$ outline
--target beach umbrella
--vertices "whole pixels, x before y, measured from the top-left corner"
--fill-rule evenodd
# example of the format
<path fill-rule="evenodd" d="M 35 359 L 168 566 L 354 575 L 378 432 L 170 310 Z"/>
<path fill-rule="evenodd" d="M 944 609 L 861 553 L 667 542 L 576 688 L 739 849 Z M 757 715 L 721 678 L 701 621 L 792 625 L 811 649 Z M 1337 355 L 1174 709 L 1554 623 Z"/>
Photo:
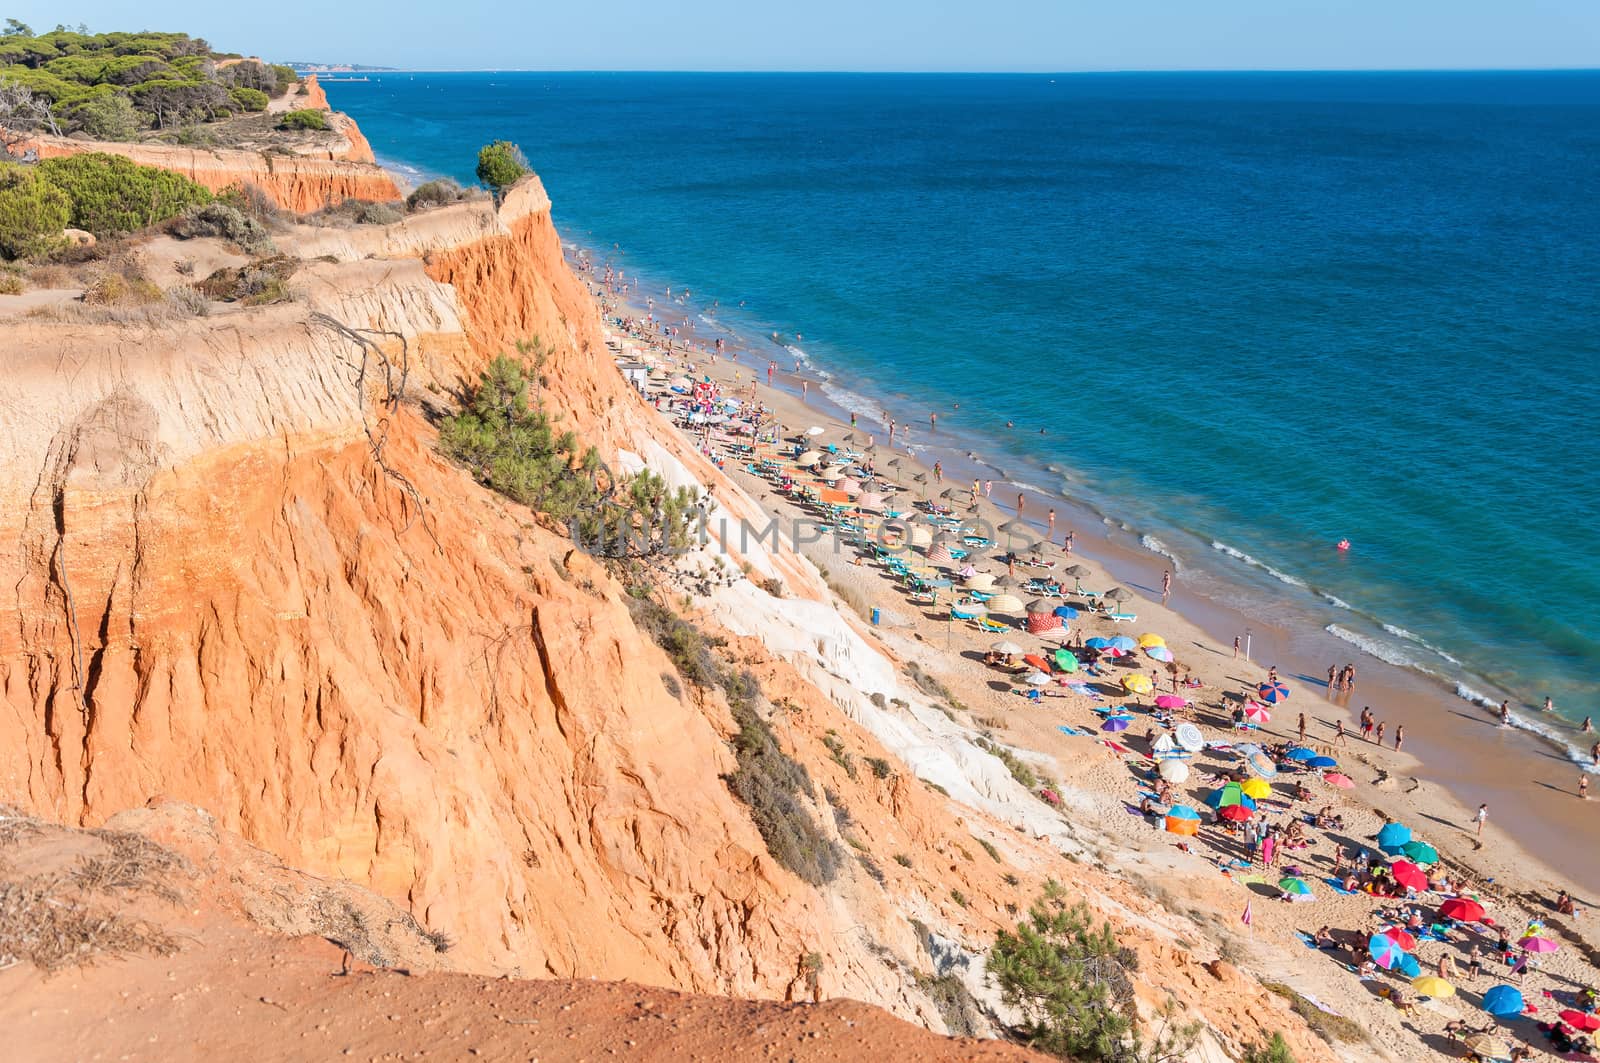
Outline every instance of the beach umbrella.
<path fill-rule="evenodd" d="M 1328 772 L 1323 775 L 1323 781 L 1328 784 L 1337 788 L 1344 789 L 1353 788 L 1354 784 L 1353 780 L 1346 775 L 1335 772 Z"/>
<path fill-rule="evenodd" d="M 1105 593 L 1102 597 L 1107 600 L 1118 602 L 1125 602 L 1131 600 L 1133 596 L 1131 592 L 1122 587 L 1118 586 L 1113 588 Z"/>
<path fill-rule="evenodd" d="M 1253 799 L 1259 799 L 1271 796 L 1273 791 L 1271 785 L 1267 782 L 1258 778 L 1251 778 L 1241 784 L 1241 791 Z"/>
<path fill-rule="evenodd" d="M 1131 693 L 1148 694 L 1152 691 L 1153 685 L 1148 677 L 1140 674 L 1125 675 L 1120 682 L 1123 689 Z"/>
<path fill-rule="evenodd" d="M 1200 817 L 1196 810 L 1186 805 L 1174 805 L 1168 809 L 1165 819 L 1165 831 L 1176 834 L 1190 836 L 1197 834 L 1200 823 Z"/>
<path fill-rule="evenodd" d="M 1102 730 L 1110 732 L 1119 732 L 1127 729 L 1131 722 L 1130 717 L 1120 716 L 1113 716 L 1106 719 L 1102 726 Z"/>
<path fill-rule="evenodd" d="M 1242 822 L 1251 818 L 1254 814 L 1254 810 L 1244 805 L 1229 805 L 1219 810 L 1218 814 L 1220 818 L 1234 822 Z"/>
<path fill-rule="evenodd" d="M 1296 877 L 1286 877 L 1281 879 L 1278 885 L 1280 889 L 1293 896 L 1301 896 L 1310 897 L 1312 893 L 1311 889 L 1303 879 Z"/>
<path fill-rule="evenodd" d="M 1128 651 L 1117 647 L 1108 647 L 1100 651 L 1102 655 L 1113 659 L 1117 659 L 1128 656 Z"/>
<path fill-rule="evenodd" d="M 1413 980 L 1412 985 L 1415 991 L 1421 995 L 1433 998 L 1446 998 L 1454 995 L 1456 991 L 1454 986 L 1447 981 L 1436 976 L 1422 976 Z"/>
<path fill-rule="evenodd" d="M 969 589 L 985 593 L 994 588 L 995 576 L 985 572 L 978 572 L 966 579 L 965 586 Z"/>
<path fill-rule="evenodd" d="M 1018 534 L 1031 531 L 1030 525 L 1020 520 L 1011 520 L 999 526 L 998 530 L 1010 534 Z"/>
<path fill-rule="evenodd" d="M 932 534 L 928 528 L 920 525 L 913 525 L 910 529 L 907 539 L 910 545 L 914 547 L 926 547 L 930 545 L 932 540 Z"/>
<path fill-rule="evenodd" d="M 956 494 L 955 489 L 947 489 L 941 492 L 938 497 L 945 500 L 950 500 L 954 498 Z"/>
<path fill-rule="evenodd" d="M 1263 779 L 1274 779 L 1277 773 L 1277 769 L 1270 756 L 1262 752 L 1247 754 L 1245 763 L 1250 770 Z"/>
<path fill-rule="evenodd" d="M 1053 614 L 1054 608 L 1052 603 L 1043 599 L 1034 599 L 1026 604 L 1026 611 L 1030 614 Z"/>
<path fill-rule="evenodd" d="M 1208 794 L 1204 802 L 1211 807 L 1218 809 L 1238 805 L 1251 809 L 1255 809 L 1255 801 L 1243 791 L 1242 787 L 1239 783 L 1229 782 Z"/>
<path fill-rule="evenodd" d="M 1162 761 L 1157 769 L 1160 776 L 1169 782 L 1176 784 L 1184 782 L 1190 774 L 1190 770 L 1187 764 L 1178 759 L 1169 758 Z"/>
<path fill-rule="evenodd" d="M 1031 543 L 1025 548 L 1023 552 L 1033 555 L 1040 555 L 1047 544 L 1040 541 L 1036 541 Z"/>
<path fill-rule="evenodd" d="M 1502 1060 L 1509 1057 L 1510 1049 L 1504 1041 L 1490 1033 L 1485 1032 L 1468 1035 L 1463 1041 L 1463 1046 L 1481 1058 L 1492 1060 Z"/>
<path fill-rule="evenodd" d="M 1053 656 L 1057 668 L 1064 673 L 1072 673 L 1078 671 L 1079 663 L 1076 657 L 1068 650 L 1061 648 L 1056 650 Z"/>
<path fill-rule="evenodd" d="M 1267 723 L 1271 720 L 1270 712 L 1263 706 L 1258 703 L 1251 703 L 1245 710 L 1244 717 L 1247 721 L 1255 723 Z"/>
<path fill-rule="evenodd" d="M 1085 641 L 1085 646 L 1091 649 L 1102 650 L 1111 647 L 1111 639 L 1103 637 L 1093 637 Z"/>
<path fill-rule="evenodd" d="M 1020 599 L 1010 594 L 1001 594 L 993 597 L 987 603 L 991 612 L 1013 614 L 1023 611 L 1024 605 Z"/>
<path fill-rule="evenodd" d="M 1287 759 L 1300 762 L 1308 761 L 1317 756 L 1314 750 L 1299 746 L 1289 749 L 1285 755 Z"/>
<path fill-rule="evenodd" d="M 1163 637 L 1158 634 L 1152 633 L 1145 633 L 1138 637 L 1138 645 L 1142 648 L 1146 648 L 1165 647 L 1165 641 Z"/>
<path fill-rule="evenodd" d="M 937 565 L 948 565 L 953 563 L 955 559 L 948 545 L 935 542 L 928 550 L 926 557 L 929 563 Z"/>
<path fill-rule="evenodd" d="M 1396 968 L 1406 954 L 1405 950 L 1396 942 L 1381 933 L 1369 939 L 1369 956 L 1381 967 L 1388 969 Z"/>
<path fill-rule="evenodd" d="M 1073 682 L 1068 684 L 1068 689 L 1074 692 L 1087 697 L 1092 697 L 1097 696 L 1098 692 L 1089 684 L 1082 682 Z"/>
<path fill-rule="evenodd" d="M 1377 837 L 1377 845 L 1387 853 L 1393 855 L 1401 852 L 1404 846 L 1412 840 L 1412 832 L 1409 828 L 1398 822 L 1388 822 L 1379 830 Z"/>
<path fill-rule="evenodd" d="M 1482 1003 L 1483 1010 L 1498 1017 L 1504 1017 L 1520 1015 L 1524 1007 L 1523 995 L 1517 988 L 1504 984 L 1491 987 L 1484 995 Z"/>
<path fill-rule="evenodd" d="M 1395 881 L 1407 888 L 1419 891 L 1426 890 L 1428 886 L 1427 874 L 1414 864 L 1404 860 L 1399 860 L 1390 865 L 1390 872 Z"/>
<path fill-rule="evenodd" d="M 1023 653 L 1023 648 L 1008 640 L 1004 640 L 991 644 L 990 651 L 992 652 L 1009 656 L 1014 656 Z"/>
<path fill-rule="evenodd" d="M 1385 929 L 1380 933 L 1394 942 L 1407 951 L 1414 951 L 1417 946 L 1416 938 L 1407 930 L 1398 926 L 1393 926 Z"/>
<path fill-rule="evenodd" d="M 1518 944 L 1526 952 L 1539 954 L 1555 952 L 1560 948 L 1559 944 L 1548 938 L 1538 936 L 1524 937 Z"/>
<path fill-rule="evenodd" d="M 807 450 L 800 455 L 796 460 L 797 465 L 803 467 L 810 466 L 816 463 L 823 456 L 818 452 L 814 450 Z"/>
<path fill-rule="evenodd" d="M 805 434 L 810 437 L 816 437 L 825 433 L 825 429 L 819 426 L 812 426 L 806 429 Z"/>
<path fill-rule="evenodd" d="M 1024 681 L 1028 685 L 1036 687 L 1041 687 L 1050 685 L 1052 681 L 1046 673 L 1039 671 L 1034 671 L 1027 676 Z"/>
<path fill-rule="evenodd" d="M 1286 700 L 1290 694 L 1289 688 L 1281 681 L 1262 683 L 1258 688 L 1258 694 L 1263 701 L 1273 704 L 1281 700 Z"/>
<path fill-rule="evenodd" d="M 883 493 L 872 491 L 874 492 L 864 492 L 858 499 L 858 507 L 864 510 L 878 510 L 883 507 L 885 500 Z"/>
<path fill-rule="evenodd" d="M 1013 588 L 1017 586 L 1017 581 L 1007 574 L 1000 574 L 995 581 L 995 586 L 999 588 Z"/>
<path fill-rule="evenodd" d="M 1115 636 L 1110 639 L 1110 647 L 1128 652 L 1132 652 L 1137 648 L 1137 644 L 1135 640 L 1127 636 Z"/>
<path fill-rule="evenodd" d="M 1175 730 L 1174 735 L 1179 745 L 1191 752 L 1197 752 L 1205 747 L 1205 741 L 1198 727 L 1191 723 L 1183 723 Z"/>
<path fill-rule="evenodd" d="M 1572 1009 L 1567 1009 L 1559 1013 L 1560 1019 L 1576 1029 L 1587 1032 L 1592 1032 L 1600 1030 L 1600 1015 L 1583 1012 Z"/>
<path fill-rule="evenodd" d="M 1076 619 L 1080 612 L 1075 608 L 1065 605 L 1061 605 L 1054 608 L 1053 613 L 1056 616 L 1066 620 Z"/>
<path fill-rule="evenodd" d="M 1478 902 L 1464 898 L 1453 898 L 1444 902 L 1439 909 L 1441 915 L 1447 918 L 1462 922 L 1475 922 L 1481 920 L 1485 914 L 1485 910 Z"/>
<path fill-rule="evenodd" d="M 1174 657 L 1170 650 L 1163 646 L 1148 647 L 1144 652 L 1152 659 L 1164 662 L 1170 662 L 1174 660 Z"/>
<path fill-rule="evenodd" d="M 1157 707 L 1167 709 L 1173 709 L 1185 707 L 1189 704 L 1188 699 L 1177 695 L 1161 695 L 1155 698 L 1155 703 Z"/>
<path fill-rule="evenodd" d="M 1402 846 L 1402 851 L 1411 861 L 1420 865 L 1432 865 L 1439 862 L 1439 854 L 1435 848 L 1419 840 L 1413 840 Z"/>
<path fill-rule="evenodd" d="M 1318 755 L 1304 762 L 1307 767 L 1315 769 L 1329 769 L 1337 767 L 1338 763 L 1336 759 L 1325 755 Z"/>
<path fill-rule="evenodd" d="M 1028 654 L 1023 657 L 1024 662 L 1031 665 L 1037 669 L 1048 674 L 1051 670 L 1051 666 L 1047 660 L 1038 654 Z"/>
<path fill-rule="evenodd" d="M 685 376 L 678 376 L 672 378 L 669 382 L 669 386 L 677 389 L 688 390 L 692 387 L 692 383 Z"/>
<path fill-rule="evenodd" d="M 1422 971 L 1420 963 L 1415 956 L 1408 953 L 1403 955 L 1393 968 L 1396 972 L 1409 978 L 1415 978 L 1421 975 Z"/>
<path fill-rule="evenodd" d="M 1083 578 L 1092 574 L 1090 570 L 1084 566 L 1075 564 L 1064 569 L 1063 575 L 1071 577 L 1076 580 L 1080 580 Z"/>

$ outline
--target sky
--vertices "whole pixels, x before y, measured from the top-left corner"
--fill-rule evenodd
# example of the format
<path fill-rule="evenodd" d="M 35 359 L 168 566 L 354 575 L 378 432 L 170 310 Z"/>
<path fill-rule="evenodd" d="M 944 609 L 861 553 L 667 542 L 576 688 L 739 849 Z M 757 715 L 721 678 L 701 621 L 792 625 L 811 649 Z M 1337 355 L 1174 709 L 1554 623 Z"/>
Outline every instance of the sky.
<path fill-rule="evenodd" d="M 1573 68 L 1600 68 L 1600 0 L 816 0 L 522 0 L 450 0 L 413 11 L 401 0 L 281 0 L 271 3 L 184 3 L 171 0 L 64 0 L 49 4 L 11 1 L 0 16 L 20 18 L 38 30 L 84 22 L 93 30 L 132 29 L 183 30 L 209 39 L 217 49 L 255 53 L 274 61 L 352 62 L 415 69 L 649 70 L 1008 71 Z"/>

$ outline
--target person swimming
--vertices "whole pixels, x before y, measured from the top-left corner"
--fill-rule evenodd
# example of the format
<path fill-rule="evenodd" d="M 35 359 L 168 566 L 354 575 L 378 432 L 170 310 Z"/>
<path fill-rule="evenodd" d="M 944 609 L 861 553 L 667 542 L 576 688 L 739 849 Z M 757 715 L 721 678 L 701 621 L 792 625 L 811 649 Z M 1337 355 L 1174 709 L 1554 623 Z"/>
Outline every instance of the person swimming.
<path fill-rule="evenodd" d="M 1342 551 L 1348 551 L 1351 546 L 1350 540 L 1345 538 L 1338 541 L 1336 545 L 1336 549 Z"/>

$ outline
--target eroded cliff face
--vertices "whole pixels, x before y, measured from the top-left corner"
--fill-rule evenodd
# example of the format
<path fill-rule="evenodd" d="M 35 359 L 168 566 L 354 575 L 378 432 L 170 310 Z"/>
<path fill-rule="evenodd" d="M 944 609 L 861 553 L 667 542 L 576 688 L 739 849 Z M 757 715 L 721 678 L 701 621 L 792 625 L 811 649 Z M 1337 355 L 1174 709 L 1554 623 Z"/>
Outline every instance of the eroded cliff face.
<path fill-rule="evenodd" d="M 785 999 L 852 995 L 939 1030 L 945 1022 L 915 975 L 935 968 L 981 988 L 980 949 L 1049 875 L 1063 877 L 1133 934 L 1148 962 L 1139 984 L 1153 1002 L 1167 985 L 1231 1041 L 1285 1028 L 1302 1061 L 1331 1058 L 1275 998 L 1176 949 L 1154 902 L 1115 900 L 1117 884 L 1060 857 L 1065 840 L 1018 808 L 1026 797 L 992 757 L 921 754 L 914 770 L 897 754 L 954 725 L 897 680 L 893 664 L 832 608 L 815 570 L 792 554 L 734 556 L 788 588 L 780 601 L 747 582 L 693 608 L 709 630 L 726 630 L 729 661 L 759 677 L 779 740 L 817 779 L 816 817 L 849 857 L 839 879 L 819 891 L 778 866 L 726 782 L 734 724 L 721 695 L 678 683 L 668 657 L 633 623 L 624 587 L 530 512 L 487 492 L 435 453 L 432 420 L 490 356 L 536 335 L 549 347 L 547 404 L 621 466 L 644 460 L 673 479 L 710 487 L 720 512 L 753 515 L 755 506 L 656 420 L 611 367 L 594 306 L 564 263 L 543 187 L 530 179 L 500 205 L 461 203 L 387 226 L 280 233 L 279 248 L 302 258 L 297 302 L 142 330 L 15 319 L 0 400 L 0 508 L 0 632 L 0 798 L 61 822 L 92 825 L 158 796 L 190 802 L 292 866 L 369 886 L 458 942 L 450 961 L 470 971 L 631 979 L 669 987 Z M 894 764 L 889 774 L 844 770 L 828 742 Z M 317 314 L 372 333 L 366 351 Z M 917 777 L 944 779 L 961 807 Z"/>

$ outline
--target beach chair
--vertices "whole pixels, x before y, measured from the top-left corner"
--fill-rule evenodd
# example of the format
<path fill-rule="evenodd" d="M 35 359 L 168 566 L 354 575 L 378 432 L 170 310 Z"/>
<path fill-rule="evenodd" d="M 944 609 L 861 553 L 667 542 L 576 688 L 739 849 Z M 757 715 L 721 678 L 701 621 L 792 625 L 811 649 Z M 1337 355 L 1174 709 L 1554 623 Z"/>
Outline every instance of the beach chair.
<path fill-rule="evenodd" d="M 1004 633 L 1013 630 L 1012 626 L 1006 623 L 993 620 L 986 616 L 975 618 L 976 624 L 981 631 L 992 633 Z"/>
<path fill-rule="evenodd" d="M 1131 623 L 1136 622 L 1138 618 L 1137 614 L 1129 613 L 1112 612 L 1108 614 L 1109 618 L 1114 622 L 1119 623 Z"/>

